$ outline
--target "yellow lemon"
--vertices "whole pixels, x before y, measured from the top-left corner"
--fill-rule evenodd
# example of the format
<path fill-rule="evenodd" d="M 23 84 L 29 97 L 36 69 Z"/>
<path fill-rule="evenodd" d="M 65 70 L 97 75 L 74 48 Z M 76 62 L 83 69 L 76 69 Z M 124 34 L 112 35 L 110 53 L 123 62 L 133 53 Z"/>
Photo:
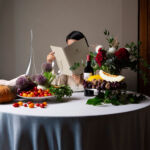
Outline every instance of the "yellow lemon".
<path fill-rule="evenodd" d="M 90 76 L 88 79 L 88 81 L 93 81 L 94 79 L 97 80 L 101 79 L 102 80 L 101 76 L 99 75 L 92 75 L 94 76 Z"/>

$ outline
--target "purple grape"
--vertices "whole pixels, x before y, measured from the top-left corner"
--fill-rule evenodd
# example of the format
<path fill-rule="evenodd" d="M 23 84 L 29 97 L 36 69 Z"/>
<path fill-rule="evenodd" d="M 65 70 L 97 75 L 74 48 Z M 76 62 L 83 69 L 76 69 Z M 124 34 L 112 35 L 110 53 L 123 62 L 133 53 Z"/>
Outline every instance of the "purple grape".
<path fill-rule="evenodd" d="M 104 90 L 105 90 L 105 88 L 106 82 L 104 80 L 101 84 L 101 89 Z"/>

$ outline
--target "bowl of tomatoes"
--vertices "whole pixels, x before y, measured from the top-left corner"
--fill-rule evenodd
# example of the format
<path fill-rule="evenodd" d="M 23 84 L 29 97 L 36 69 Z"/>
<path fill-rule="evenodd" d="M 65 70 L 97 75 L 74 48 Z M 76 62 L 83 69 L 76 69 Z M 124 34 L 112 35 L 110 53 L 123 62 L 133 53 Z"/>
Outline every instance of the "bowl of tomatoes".
<path fill-rule="evenodd" d="M 22 92 L 18 93 L 18 97 L 25 99 L 48 99 L 54 97 L 54 96 L 50 91 L 49 89 L 39 89 L 35 86 L 33 89 L 26 91 L 20 91 Z"/>

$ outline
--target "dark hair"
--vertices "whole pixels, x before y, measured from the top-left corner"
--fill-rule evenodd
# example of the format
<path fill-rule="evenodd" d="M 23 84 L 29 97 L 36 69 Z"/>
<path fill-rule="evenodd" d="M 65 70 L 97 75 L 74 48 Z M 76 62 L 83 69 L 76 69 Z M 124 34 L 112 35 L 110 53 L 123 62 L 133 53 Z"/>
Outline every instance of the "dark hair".
<path fill-rule="evenodd" d="M 86 38 L 83 33 L 82 33 L 79 31 L 73 31 L 67 35 L 66 38 L 66 42 L 70 39 L 79 40 L 83 38 L 85 38 L 85 40 L 87 44 L 88 48 L 89 46 L 89 45 Z"/>

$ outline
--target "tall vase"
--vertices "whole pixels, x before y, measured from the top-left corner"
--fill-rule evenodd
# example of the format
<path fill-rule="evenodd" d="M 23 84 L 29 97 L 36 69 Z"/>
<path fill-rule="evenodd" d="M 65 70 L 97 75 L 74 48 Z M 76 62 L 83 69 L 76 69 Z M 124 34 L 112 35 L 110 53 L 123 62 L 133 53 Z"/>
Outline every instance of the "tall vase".
<path fill-rule="evenodd" d="M 37 74 L 36 70 L 35 61 L 34 55 L 35 57 L 34 50 L 32 45 L 33 39 L 33 33 L 31 28 L 30 33 L 31 37 L 30 42 L 30 54 L 29 63 L 25 74 L 28 76 L 31 76 Z"/>

